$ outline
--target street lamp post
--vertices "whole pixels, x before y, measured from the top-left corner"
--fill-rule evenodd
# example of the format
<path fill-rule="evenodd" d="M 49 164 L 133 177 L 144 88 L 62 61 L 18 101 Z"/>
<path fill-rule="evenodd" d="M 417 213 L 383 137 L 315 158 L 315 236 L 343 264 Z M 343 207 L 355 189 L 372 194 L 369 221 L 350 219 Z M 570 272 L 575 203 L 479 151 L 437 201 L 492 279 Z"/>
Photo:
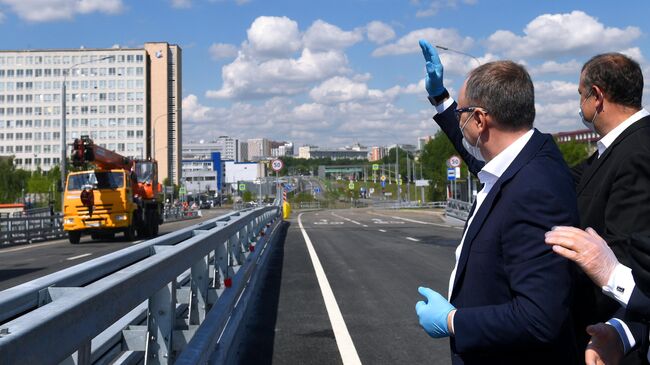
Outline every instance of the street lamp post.
<path fill-rule="evenodd" d="M 61 141 L 61 159 L 60 163 L 61 167 L 61 184 L 62 194 L 65 189 L 67 169 L 66 162 L 67 164 L 66 137 L 67 112 L 66 107 L 66 85 L 67 77 L 72 69 L 78 66 L 85 64 L 92 63 L 114 58 L 114 56 L 108 56 L 75 64 L 67 68 L 64 72 L 61 93 Z M 62 197 L 62 210 L 64 203 Z"/>

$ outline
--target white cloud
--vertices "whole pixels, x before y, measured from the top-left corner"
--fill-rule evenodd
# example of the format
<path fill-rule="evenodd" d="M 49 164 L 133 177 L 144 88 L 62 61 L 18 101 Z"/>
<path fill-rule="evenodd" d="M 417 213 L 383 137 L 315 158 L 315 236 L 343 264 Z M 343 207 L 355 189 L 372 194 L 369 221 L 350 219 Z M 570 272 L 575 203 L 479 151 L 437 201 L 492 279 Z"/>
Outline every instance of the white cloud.
<path fill-rule="evenodd" d="M 497 52 L 503 52 L 506 56 L 515 58 L 522 57 L 537 57 L 548 58 L 562 56 L 583 54 L 589 55 L 608 50 L 624 47 L 640 36 L 641 32 L 639 28 L 630 26 L 624 29 L 613 27 L 606 27 L 596 19 L 581 11 L 574 11 L 566 14 L 547 14 L 541 15 L 531 21 L 523 31 L 524 35 L 520 36 L 508 30 L 499 30 L 488 37 L 487 42 L 488 49 Z"/>
<path fill-rule="evenodd" d="M 344 102 L 368 98 L 368 86 L 364 83 L 355 82 L 347 78 L 338 76 L 326 81 L 311 90 L 309 94 L 312 99 L 319 102 L 327 104 Z"/>
<path fill-rule="evenodd" d="M 464 51 L 470 48 L 474 42 L 472 38 L 468 37 L 463 37 L 454 29 L 446 29 L 424 28 L 409 33 L 393 43 L 382 46 L 373 51 L 372 55 L 376 57 L 391 55 L 397 55 L 415 53 L 421 52 L 418 41 L 421 39 L 427 40 L 433 44 L 438 44 L 444 46 L 453 46 L 456 50 Z"/>
<path fill-rule="evenodd" d="M 261 56 L 274 57 L 285 57 L 290 56 L 299 50 L 302 46 L 298 23 L 286 17 L 279 17 L 261 16 L 255 19 L 255 20 L 247 31 L 248 38 L 248 42 L 253 52 Z"/>
<path fill-rule="evenodd" d="M 315 21 L 305 33 L 303 37 L 304 46 L 312 50 L 320 50 L 343 49 L 349 47 L 354 44 L 360 42 L 363 38 L 362 32 L 360 30 L 350 31 L 344 31 L 338 27 L 328 23 L 319 19 Z"/>
<path fill-rule="evenodd" d="M 567 75 L 571 75 L 575 76 L 579 74 L 583 64 L 575 60 L 571 60 L 567 62 L 559 63 L 553 60 L 554 61 L 547 61 L 540 65 L 531 67 L 529 72 L 534 75 L 551 74 Z"/>
<path fill-rule="evenodd" d="M 215 116 L 215 109 L 200 104 L 197 96 L 193 94 L 189 94 L 189 95 L 182 99 L 182 105 L 183 119 L 192 122 L 200 122 L 213 121 Z"/>
<path fill-rule="evenodd" d="M 376 44 L 381 44 L 385 43 L 390 40 L 395 38 L 396 34 L 392 27 L 389 25 L 379 21 L 373 21 L 368 23 L 366 27 L 367 36 L 370 41 Z"/>
<path fill-rule="evenodd" d="M 209 52 L 212 59 L 216 60 L 226 58 L 233 58 L 237 56 L 238 50 L 236 46 L 230 44 L 220 43 L 213 43 L 209 48 Z"/>
<path fill-rule="evenodd" d="M 417 17 L 429 17 L 435 15 L 444 8 L 456 8 L 460 2 L 470 5 L 476 4 L 477 0 L 464 0 L 460 1 L 456 0 L 430 0 L 428 4 L 425 9 L 418 10 L 416 14 Z M 419 5 L 420 1 L 414 1 L 413 3 Z"/>
<path fill-rule="evenodd" d="M 97 12 L 109 14 L 116 14 L 121 12 L 125 8 L 121 0 L 0 0 L 0 4 L 6 5 L 22 19 L 32 22 L 42 22 L 71 19 L 76 15 L 81 14 L 87 14 Z"/>
<path fill-rule="evenodd" d="M 192 5 L 192 0 L 171 0 L 172 7 L 177 8 L 190 8 Z"/>
<path fill-rule="evenodd" d="M 619 52 L 624 54 L 641 64 L 645 63 L 645 60 L 641 51 L 639 47 L 632 47 L 634 48 L 623 49 L 625 50 L 620 50 Z"/>
<path fill-rule="evenodd" d="M 559 80 L 555 80 L 553 81 L 540 81 L 534 82 L 535 94 L 535 100 L 547 103 L 551 103 L 564 102 L 571 99 L 575 104 L 579 99 L 578 88 L 578 84 Z"/>
<path fill-rule="evenodd" d="M 280 95 L 293 95 L 308 90 L 309 85 L 335 75 L 344 74 L 349 71 L 347 57 L 339 51 L 313 52 L 308 49 L 303 49 L 302 53 L 298 59 L 287 59 L 283 58 L 260 61 L 242 53 L 230 64 L 223 67 L 222 72 L 223 85 L 220 90 L 208 90 L 206 96 L 213 98 L 228 99 L 238 99 L 263 98 Z"/>

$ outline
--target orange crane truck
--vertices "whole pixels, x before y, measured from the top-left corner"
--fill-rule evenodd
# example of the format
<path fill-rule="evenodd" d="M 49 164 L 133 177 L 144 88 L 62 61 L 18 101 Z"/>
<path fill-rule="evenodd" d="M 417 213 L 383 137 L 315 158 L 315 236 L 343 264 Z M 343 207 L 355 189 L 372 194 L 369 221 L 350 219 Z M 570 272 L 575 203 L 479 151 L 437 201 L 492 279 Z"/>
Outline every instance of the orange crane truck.
<path fill-rule="evenodd" d="M 114 237 L 115 233 L 123 232 L 127 240 L 133 240 L 137 237 L 155 237 L 158 233 L 162 218 L 161 186 L 158 182 L 157 173 L 157 161 L 150 159 L 142 160 L 129 158 L 95 144 L 87 135 L 74 140 L 71 156 L 72 163 L 76 166 L 94 165 L 94 169 L 68 173 L 64 194 L 63 225 L 71 244 L 79 244 L 82 234 L 90 234 L 93 239 Z"/>

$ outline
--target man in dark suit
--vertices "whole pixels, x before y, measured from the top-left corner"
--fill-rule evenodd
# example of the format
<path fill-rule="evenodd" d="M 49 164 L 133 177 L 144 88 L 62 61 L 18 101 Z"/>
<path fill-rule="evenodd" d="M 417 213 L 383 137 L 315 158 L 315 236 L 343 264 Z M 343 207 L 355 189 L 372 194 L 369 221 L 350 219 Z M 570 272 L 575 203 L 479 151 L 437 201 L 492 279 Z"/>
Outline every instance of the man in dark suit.
<path fill-rule="evenodd" d="M 449 301 L 431 289 L 420 287 L 419 292 L 427 298 L 415 305 L 421 326 L 434 338 L 451 336 L 452 363 L 457 364 L 572 364 L 578 361 L 570 315 L 573 275 L 572 264 L 552 251 L 551 247 L 544 244 L 544 234 L 554 226 L 578 223 L 575 192 L 572 177 L 551 136 L 542 134 L 532 127 L 535 115 L 533 83 L 523 67 L 509 61 L 492 62 L 478 67 L 470 73 L 459 93 L 458 104 L 450 98 L 442 83 L 443 68 L 435 49 L 425 41 L 420 41 L 427 67 L 426 87 L 431 101 L 439 112 L 434 118 L 448 136 L 473 173 L 477 174 L 483 185 L 477 196 L 456 254 L 456 265 L 450 279 Z"/>
<path fill-rule="evenodd" d="M 595 153 L 573 170 L 577 186 L 578 206 L 582 228 L 591 227 L 608 243 L 621 264 L 614 269 L 607 278 L 611 285 L 594 286 L 585 275 L 580 275 L 576 295 L 576 331 L 578 335 L 586 335 L 578 330 L 594 323 L 607 321 L 619 310 L 620 304 L 629 300 L 633 292 L 634 285 L 628 268 L 634 265 L 630 237 L 634 235 L 648 235 L 650 227 L 650 113 L 642 108 L 643 76 L 639 64 L 623 54 L 617 53 L 608 53 L 595 56 L 583 66 L 579 82 L 580 108 L 583 123 L 601 136 Z M 633 321 L 619 318 L 612 323 L 621 334 L 623 343 L 628 342 L 632 348 L 636 344 L 641 351 L 634 351 L 623 360 L 625 364 L 646 364 L 647 327 Z M 645 246 L 647 241 L 635 239 L 636 246 Z M 578 345 L 585 345 L 590 337 L 584 336 Z"/>

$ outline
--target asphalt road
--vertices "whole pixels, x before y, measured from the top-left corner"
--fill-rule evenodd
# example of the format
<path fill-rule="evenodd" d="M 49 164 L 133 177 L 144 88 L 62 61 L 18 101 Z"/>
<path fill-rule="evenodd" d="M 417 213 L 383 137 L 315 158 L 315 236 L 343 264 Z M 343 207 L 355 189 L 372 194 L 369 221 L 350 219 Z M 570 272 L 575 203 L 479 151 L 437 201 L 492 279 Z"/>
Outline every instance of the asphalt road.
<path fill-rule="evenodd" d="M 450 226 L 437 213 L 387 210 L 356 209 L 352 210 L 329 210 L 294 213 L 286 232 L 286 240 L 272 249 L 267 275 L 253 310 L 248 339 L 242 346 L 240 364 L 342 364 L 342 356 L 353 359 L 355 355 L 365 364 L 450 364 L 448 339 L 431 339 L 419 326 L 414 307 L 416 302 L 422 299 L 417 291 L 418 286 L 428 286 L 446 295 L 449 277 L 454 263 L 454 252 L 462 233 L 462 227 Z M 299 226 L 299 220 L 303 226 L 331 290 L 331 300 L 321 275 L 320 285 L 315 266 L 308 250 L 308 243 Z M 337 320 L 336 306 L 342 317 Z"/>
<path fill-rule="evenodd" d="M 143 241 L 141 240 L 130 242 L 124 240 L 119 233 L 114 239 L 93 241 L 89 236 L 82 236 L 81 242 L 76 245 L 70 244 L 67 239 L 42 242 L 28 245 L 0 249 L 0 291 L 34 279 L 124 248 Z M 230 210 L 222 209 L 201 210 L 203 217 L 189 220 L 166 223 L 161 226 L 159 235 L 163 235 L 217 216 L 225 214 Z"/>

